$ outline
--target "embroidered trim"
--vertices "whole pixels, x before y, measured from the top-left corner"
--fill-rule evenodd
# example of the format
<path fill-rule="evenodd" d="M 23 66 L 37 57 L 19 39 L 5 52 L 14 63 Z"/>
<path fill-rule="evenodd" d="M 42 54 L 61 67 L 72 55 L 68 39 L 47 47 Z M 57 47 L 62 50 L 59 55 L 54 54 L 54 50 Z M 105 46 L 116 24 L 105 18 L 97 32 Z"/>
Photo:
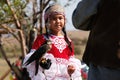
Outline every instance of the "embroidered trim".
<path fill-rule="evenodd" d="M 68 60 L 59 58 L 56 58 L 56 63 L 59 64 L 66 64 L 67 65 L 68 64 Z"/>
<path fill-rule="evenodd" d="M 62 53 L 64 49 L 65 49 L 67 45 L 64 39 L 65 38 L 56 37 L 52 38 L 51 36 L 51 40 L 54 45 L 59 51 L 61 53 Z"/>

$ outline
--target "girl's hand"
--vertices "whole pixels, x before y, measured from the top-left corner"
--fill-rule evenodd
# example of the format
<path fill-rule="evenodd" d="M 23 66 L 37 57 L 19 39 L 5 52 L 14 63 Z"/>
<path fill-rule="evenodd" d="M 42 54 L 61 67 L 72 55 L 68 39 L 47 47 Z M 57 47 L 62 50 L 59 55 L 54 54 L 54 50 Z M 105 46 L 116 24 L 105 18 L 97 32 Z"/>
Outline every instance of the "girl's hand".
<path fill-rule="evenodd" d="M 67 71 L 68 69 L 68 73 L 71 77 L 71 74 L 75 71 L 75 67 L 72 65 L 68 65 Z"/>

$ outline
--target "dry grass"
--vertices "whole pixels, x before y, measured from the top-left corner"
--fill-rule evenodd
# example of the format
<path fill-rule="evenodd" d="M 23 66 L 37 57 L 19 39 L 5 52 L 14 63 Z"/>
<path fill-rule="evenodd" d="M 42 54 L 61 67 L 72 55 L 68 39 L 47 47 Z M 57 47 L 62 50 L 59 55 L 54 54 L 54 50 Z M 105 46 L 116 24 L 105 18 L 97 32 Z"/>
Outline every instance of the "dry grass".
<path fill-rule="evenodd" d="M 0 58 L 0 78 L 10 69 L 6 61 L 2 58 Z M 16 58 L 9 58 L 10 63 L 14 63 L 16 60 Z M 10 72 L 7 77 L 6 76 L 4 80 L 11 80 L 9 78 L 10 74 Z"/>
<path fill-rule="evenodd" d="M 67 31 L 68 35 L 70 38 L 74 38 L 83 39 L 88 37 L 89 33 L 89 31 L 86 31 L 77 30 L 73 31 Z"/>
<path fill-rule="evenodd" d="M 86 45 L 86 43 L 84 44 L 79 43 L 81 42 L 81 40 L 87 39 L 89 34 L 89 31 L 85 31 L 77 30 L 75 31 L 69 31 L 67 32 L 69 37 L 71 38 L 74 44 L 74 46 L 75 46 L 79 49 L 81 50 L 79 50 L 80 52 L 80 53 L 75 55 L 77 58 L 81 60 L 83 55 L 84 50 Z M 77 44 L 78 45 L 76 45 L 76 44 Z"/>

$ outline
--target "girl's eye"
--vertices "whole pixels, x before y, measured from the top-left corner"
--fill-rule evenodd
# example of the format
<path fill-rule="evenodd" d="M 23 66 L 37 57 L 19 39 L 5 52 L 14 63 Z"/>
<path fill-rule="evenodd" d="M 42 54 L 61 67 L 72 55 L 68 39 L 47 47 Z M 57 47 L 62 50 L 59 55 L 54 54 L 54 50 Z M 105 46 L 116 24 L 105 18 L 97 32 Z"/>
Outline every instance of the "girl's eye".
<path fill-rule="evenodd" d="M 65 18 L 63 18 L 63 17 L 59 17 L 60 20 Z"/>

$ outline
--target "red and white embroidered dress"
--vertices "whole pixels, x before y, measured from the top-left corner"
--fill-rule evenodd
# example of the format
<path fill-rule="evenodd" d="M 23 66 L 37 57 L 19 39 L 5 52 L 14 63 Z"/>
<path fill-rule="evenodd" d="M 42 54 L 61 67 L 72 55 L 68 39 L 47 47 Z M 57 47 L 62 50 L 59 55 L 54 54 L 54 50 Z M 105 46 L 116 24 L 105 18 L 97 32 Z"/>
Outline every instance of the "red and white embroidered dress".
<path fill-rule="evenodd" d="M 29 72 L 29 76 L 30 76 L 32 80 L 68 80 L 70 79 L 70 75 L 69 77 L 67 70 L 67 66 L 70 64 L 74 65 L 76 69 L 75 70 L 71 77 L 72 77 L 73 80 L 82 80 L 81 77 L 80 69 L 81 65 L 80 60 L 79 60 L 75 58 L 74 57 L 74 53 L 73 44 L 72 46 L 72 50 L 73 48 L 72 53 L 70 50 L 64 38 L 64 36 L 60 36 L 50 35 L 49 37 L 52 42 L 52 46 L 51 50 L 46 53 L 45 56 L 42 57 L 44 57 L 48 59 L 48 58 L 51 59 L 52 63 L 52 64 L 49 70 L 44 70 L 44 75 L 43 72 L 42 74 L 43 70 L 39 65 L 39 70 L 37 75 L 35 75 L 35 62 L 32 63 L 27 66 L 23 66 L 26 67 L 28 72 Z M 24 63 L 31 55 L 32 54 L 33 54 L 35 50 L 37 50 L 41 45 L 42 44 L 43 44 L 46 39 L 44 35 L 39 35 L 35 41 L 29 54 L 27 54 L 24 60 Z"/>

